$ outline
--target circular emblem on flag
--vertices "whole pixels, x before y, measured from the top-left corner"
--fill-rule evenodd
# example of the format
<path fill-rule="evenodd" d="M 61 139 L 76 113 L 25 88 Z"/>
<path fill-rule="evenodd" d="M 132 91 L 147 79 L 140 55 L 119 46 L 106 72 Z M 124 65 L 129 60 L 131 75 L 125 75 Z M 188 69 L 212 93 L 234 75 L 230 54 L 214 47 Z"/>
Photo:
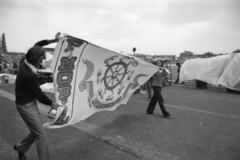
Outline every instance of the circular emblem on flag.
<path fill-rule="evenodd" d="M 120 84 L 124 78 L 127 73 L 127 69 L 128 65 L 126 63 L 122 62 L 118 62 L 114 63 L 109 66 L 108 67 L 104 75 L 103 81 L 104 79 L 104 84 L 107 90 L 112 90 Z"/>

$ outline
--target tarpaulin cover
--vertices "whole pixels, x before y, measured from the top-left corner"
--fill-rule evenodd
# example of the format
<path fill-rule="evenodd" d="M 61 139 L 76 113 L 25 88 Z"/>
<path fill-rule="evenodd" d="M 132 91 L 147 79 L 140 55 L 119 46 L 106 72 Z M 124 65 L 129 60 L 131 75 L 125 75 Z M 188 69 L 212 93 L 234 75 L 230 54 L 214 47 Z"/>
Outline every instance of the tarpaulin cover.
<path fill-rule="evenodd" d="M 240 53 L 230 53 L 232 54 L 218 56 L 216 57 L 208 58 L 204 58 L 190 59 L 185 61 L 181 68 L 180 75 L 180 82 L 190 80 L 200 80 L 216 86 L 221 85 L 227 88 L 233 89 L 236 90 L 240 90 Z"/>

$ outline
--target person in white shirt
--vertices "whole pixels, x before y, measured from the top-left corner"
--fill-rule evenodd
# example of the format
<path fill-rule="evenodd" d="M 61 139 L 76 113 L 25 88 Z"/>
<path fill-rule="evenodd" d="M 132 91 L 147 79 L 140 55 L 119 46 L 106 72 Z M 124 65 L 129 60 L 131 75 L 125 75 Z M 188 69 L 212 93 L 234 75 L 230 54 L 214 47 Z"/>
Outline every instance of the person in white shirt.
<path fill-rule="evenodd" d="M 166 118 L 172 115 L 166 110 L 164 103 L 164 100 L 161 93 L 162 88 L 162 84 L 165 76 L 166 76 L 171 73 L 165 68 L 163 68 L 163 64 L 161 60 L 153 62 L 153 64 L 159 66 L 159 71 L 154 74 L 153 77 L 152 87 L 154 92 L 153 96 L 150 101 L 147 109 L 147 113 L 149 114 L 153 114 L 155 107 L 158 101 L 161 110 L 163 114 L 164 117 Z"/>

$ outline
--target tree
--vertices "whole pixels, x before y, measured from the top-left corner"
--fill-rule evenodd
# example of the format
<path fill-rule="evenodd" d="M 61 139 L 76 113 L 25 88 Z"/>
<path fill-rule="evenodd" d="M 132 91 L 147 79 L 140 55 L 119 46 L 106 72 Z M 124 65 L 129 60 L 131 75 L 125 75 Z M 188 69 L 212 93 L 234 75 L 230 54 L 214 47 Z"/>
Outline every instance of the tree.
<path fill-rule="evenodd" d="M 203 58 L 207 58 L 214 57 L 214 54 L 211 52 L 207 52 L 203 54 Z"/>
<path fill-rule="evenodd" d="M 180 58 L 189 57 L 187 58 L 192 58 L 194 55 L 194 53 L 190 51 L 185 51 L 181 53 L 180 54 Z"/>
<path fill-rule="evenodd" d="M 234 51 L 232 52 L 234 53 L 240 53 L 240 50 L 238 49 Z"/>
<path fill-rule="evenodd" d="M 6 45 L 5 34 L 3 32 L 2 37 L 2 51 L 3 53 L 7 53 L 7 49 Z"/>

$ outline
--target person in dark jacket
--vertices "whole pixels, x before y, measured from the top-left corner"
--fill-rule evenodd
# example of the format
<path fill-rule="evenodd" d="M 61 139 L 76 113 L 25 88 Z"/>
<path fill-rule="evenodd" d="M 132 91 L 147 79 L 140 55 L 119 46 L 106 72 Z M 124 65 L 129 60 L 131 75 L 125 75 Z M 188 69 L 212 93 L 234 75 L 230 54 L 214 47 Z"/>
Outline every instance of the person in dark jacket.
<path fill-rule="evenodd" d="M 58 39 L 53 40 L 44 40 L 37 43 L 32 47 L 28 51 L 25 57 L 20 60 L 19 67 L 16 79 L 15 85 L 16 107 L 19 113 L 26 124 L 30 131 L 30 132 L 20 143 L 15 145 L 14 148 L 18 152 L 18 156 L 20 160 L 26 160 L 25 154 L 29 149 L 34 142 L 36 142 L 37 148 L 38 156 L 40 160 L 49 160 L 49 152 L 48 148 L 47 135 L 45 130 L 42 124 L 39 110 L 37 105 L 37 101 L 46 105 L 48 105 L 57 110 L 58 105 L 46 96 L 42 91 L 38 82 L 37 77 L 37 67 L 41 64 L 43 60 L 46 56 L 45 51 L 42 46 L 58 41 Z"/>

